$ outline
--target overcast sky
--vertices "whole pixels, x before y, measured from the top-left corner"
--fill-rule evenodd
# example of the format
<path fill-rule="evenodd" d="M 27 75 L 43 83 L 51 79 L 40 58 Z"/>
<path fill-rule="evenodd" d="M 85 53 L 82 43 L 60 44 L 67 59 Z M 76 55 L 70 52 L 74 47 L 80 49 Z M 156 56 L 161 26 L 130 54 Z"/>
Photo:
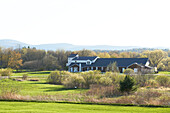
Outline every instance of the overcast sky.
<path fill-rule="evenodd" d="M 125 46 L 137 46 L 158 47 L 156 46 L 170 47 L 170 0 L 0 0 L 0 39 L 12 39 L 31 44 L 58 43 L 69 43 L 79 45 L 102 45 Z"/>

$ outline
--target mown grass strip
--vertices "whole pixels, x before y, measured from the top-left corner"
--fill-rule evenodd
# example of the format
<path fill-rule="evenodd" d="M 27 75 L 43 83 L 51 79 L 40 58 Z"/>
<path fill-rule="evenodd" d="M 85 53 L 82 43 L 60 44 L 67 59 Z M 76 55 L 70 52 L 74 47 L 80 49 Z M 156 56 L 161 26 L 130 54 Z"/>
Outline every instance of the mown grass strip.
<path fill-rule="evenodd" d="M 116 106 L 98 105 L 78 104 L 64 103 L 52 103 L 34 102 L 15 102 L 1 101 L 0 104 L 0 112 L 7 113 L 44 113 L 89 113 L 87 112 L 92 113 L 169 113 L 170 111 L 170 109 L 168 108 L 158 108 L 146 107 L 128 106 Z"/>
<path fill-rule="evenodd" d="M 30 102 L 45 103 L 55 103 L 70 104 L 78 104 L 93 105 L 102 105 L 117 106 L 131 106 L 144 107 L 148 107 L 163 108 L 170 108 L 170 106 L 160 105 L 142 105 L 128 104 L 113 103 L 99 103 L 85 102 L 75 102 L 71 101 L 73 102 L 69 101 L 46 101 L 32 100 L 12 100 L 0 99 L 0 101 L 11 102 Z"/>

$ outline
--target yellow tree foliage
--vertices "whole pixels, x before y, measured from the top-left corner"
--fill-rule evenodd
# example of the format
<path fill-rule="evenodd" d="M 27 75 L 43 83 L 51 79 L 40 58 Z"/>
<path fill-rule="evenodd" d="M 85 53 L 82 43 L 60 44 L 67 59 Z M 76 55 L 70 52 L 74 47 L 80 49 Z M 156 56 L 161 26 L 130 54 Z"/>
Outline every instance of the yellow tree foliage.
<path fill-rule="evenodd" d="M 11 51 L 11 53 L 8 63 L 8 67 L 15 69 L 19 69 L 20 66 L 22 66 L 22 62 L 21 55 L 19 52 Z"/>
<path fill-rule="evenodd" d="M 146 51 L 142 53 L 145 55 L 149 58 L 151 65 L 152 66 L 157 67 L 162 60 L 168 56 L 169 55 L 165 52 L 161 50 L 156 50 L 152 51 Z"/>
<path fill-rule="evenodd" d="M 120 52 L 120 57 L 123 58 L 130 58 L 130 56 L 128 52 L 122 52 L 121 54 Z"/>
<path fill-rule="evenodd" d="M 166 57 L 168 58 L 164 58 L 158 66 L 158 70 L 159 69 L 166 71 L 170 71 L 170 57 Z"/>
<path fill-rule="evenodd" d="M 110 58 L 110 55 L 106 52 L 101 52 L 97 54 L 100 58 Z"/>
<path fill-rule="evenodd" d="M 111 56 L 111 58 L 119 58 L 119 54 L 115 53 L 112 53 Z"/>
<path fill-rule="evenodd" d="M 96 56 L 96 53 L 95 52 L 91 50 L 83 49 L 83 50 L 71 52 L 74 53 L 75 55 L 75 53 L 79 55 L 80 56 Z"/>

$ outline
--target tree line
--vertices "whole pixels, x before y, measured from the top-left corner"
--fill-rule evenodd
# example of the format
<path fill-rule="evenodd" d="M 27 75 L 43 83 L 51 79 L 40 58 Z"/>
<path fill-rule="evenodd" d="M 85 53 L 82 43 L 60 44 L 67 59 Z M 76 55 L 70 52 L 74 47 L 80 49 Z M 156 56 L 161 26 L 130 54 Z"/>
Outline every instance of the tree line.
<path fill-rule="evenodd" d="M 66 64 L 67 62 L 67 57 L 72 53 L 78 53 L 80 57 L 81 56 L 98 56 L 101 58 L 149 58 L 151 64 L 150 65 L 154 67 L 158 67 L 159 70 L 168 71 L 170 71 L 170 50 L 144 50 L 139 52 L 123 51 L 96 51 L 88 50 L 84 49 L 79 51 L 72 51 L 58 50 L 54 51 L 50 50 L 49 51 L 41 50 L 35 48 L 25 47 L 21 49 L 20 48 L 16 49 L 8 48 L 1 48 L 0 46 L 0 68 L 10 68 L 18 70 L 22 69 L 27 70 L 35 71 L 40 70 L 67 70 Z"/>

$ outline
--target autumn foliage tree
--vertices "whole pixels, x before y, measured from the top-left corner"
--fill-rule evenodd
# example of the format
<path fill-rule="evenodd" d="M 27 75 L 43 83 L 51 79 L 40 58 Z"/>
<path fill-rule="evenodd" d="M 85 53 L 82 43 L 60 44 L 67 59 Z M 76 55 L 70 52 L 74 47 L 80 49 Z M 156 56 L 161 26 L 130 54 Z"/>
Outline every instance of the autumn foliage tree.
<path fill-rule="evenodd" d="M 10 67 L 10 68 L 18 70 L 20 67 L 21 65 L 22 67 L 22 63 L 21 54 L 20 53 L 15 51 L 11 51 L 11 52 L 8 63 L 8 67 Z"/>
<path fill-rule="evenodd" d="M 169 71 L 170 69 L 170 62 L 169 64 L 170 58 L 170 50 L 167 49 L 163 50 L 158 50 L 143 48 L 144 49 L 139 49 L 125 50 L 127 51 L 121 50 L 93 50 L 95 51 L 85 49 L 77 51 L 73 51 L 57 50 L 56 51 L 50 50 L 47 51 L 39 49 L 29 47 L 25 47 L 17 49 L 7 48 L 0 47 L 0 68 L 10 68 L 8 67 L 15 69 L 23 69 L 35 71 L 38 70 L 56 70 L 54 69 L 63 70 L 68 70 L 65 64 L 66 64 L 68 59 L 67 59 L 70 54 L 73 53 L 79 54 L 79 56 L 97 56 L 101 58 L 149 58 L 150 64 L 150 66 L 154 67 L 158 67 L 159 72 L 160 71 Z M 113 71 L 111 67 L 113 66 L 110 66 L 111 71 Z"/>
<path fill-rule="evenodd" d="M 170 71 L 170 57 L 166 58 L 164 58 L 158 66 L 158 69 L 166 71 Z"/>
<path fill-rule="evenodd" d="M 157 67 L 162 60 L 168 56 L 168 54 L 162 50 L 156 50 L 152 51 L 146 51 L 142 54 L 144 54 L 149 58 L 151 65 L 152 66 Z"/>
<path fill-rule="evenodd" d="M 119 72 L 119 70 L 117 66 L 117 62 L 112 62 L 114 63 L 110 63 L 107 67 L 107 71 L 114 72 Z"/>

